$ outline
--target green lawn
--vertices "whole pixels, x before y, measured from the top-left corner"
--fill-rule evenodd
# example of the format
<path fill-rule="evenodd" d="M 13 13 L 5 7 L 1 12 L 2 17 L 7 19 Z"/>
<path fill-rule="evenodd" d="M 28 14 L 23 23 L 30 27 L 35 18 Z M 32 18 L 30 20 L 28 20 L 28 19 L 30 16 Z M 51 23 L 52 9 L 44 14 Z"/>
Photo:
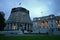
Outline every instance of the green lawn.
<path fill-rule="evenodd" d="M 59 40 L 60 39 L 60 35 L 56 35 L 48 36 L 49 35 L 45 36 L 2 36 L 1 34 L 0 39 L 1 40 Z"/>

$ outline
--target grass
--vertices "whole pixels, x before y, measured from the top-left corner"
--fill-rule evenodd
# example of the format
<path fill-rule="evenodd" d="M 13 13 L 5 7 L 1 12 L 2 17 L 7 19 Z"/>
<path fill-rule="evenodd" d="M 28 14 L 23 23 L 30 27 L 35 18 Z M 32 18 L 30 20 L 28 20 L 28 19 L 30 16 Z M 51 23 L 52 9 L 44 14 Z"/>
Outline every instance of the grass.
<path fill-rule="evenodd" d="M 0 34 L 0 38 L 2 36 L 6 36 L 4 34 Z"/>
<path fill-rule="evenodd" d="M 52 36 L 47 35 L 45 36 L 0 36 L 0 40 L 59 40 L 60 39 L 60 35 L 50 35 Z"/>

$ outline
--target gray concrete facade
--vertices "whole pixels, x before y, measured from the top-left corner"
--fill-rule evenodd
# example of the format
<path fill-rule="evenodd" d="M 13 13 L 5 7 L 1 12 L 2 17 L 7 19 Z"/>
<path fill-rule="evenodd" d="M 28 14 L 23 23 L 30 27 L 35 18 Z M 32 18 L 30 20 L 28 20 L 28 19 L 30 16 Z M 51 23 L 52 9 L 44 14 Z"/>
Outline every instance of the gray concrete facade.
<path fill-rule="evenodd" d="M 16 8 L 12 8 L 11 14 L 10 15 L 7 21 L 6 22 L 6 27 L 3 29 L 7 30 L 11 30 L 9 31 L 14 30 L 20 30 L 20 28 L 23 32 L 25 30 L 29 32 L 30 31 L 32 30 L 29 30 L 33 28 L 31 28 L 32 26 L 32 22 L 29 15 L 29 10 L 26 9 L 22 7 L 18 7 Z"/>

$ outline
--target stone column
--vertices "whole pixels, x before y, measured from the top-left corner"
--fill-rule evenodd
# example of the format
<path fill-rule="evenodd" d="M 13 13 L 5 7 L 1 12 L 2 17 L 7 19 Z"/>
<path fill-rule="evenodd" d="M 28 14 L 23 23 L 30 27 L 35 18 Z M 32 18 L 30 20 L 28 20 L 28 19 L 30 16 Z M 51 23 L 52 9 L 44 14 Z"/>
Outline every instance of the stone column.
<path fill-rule="evenodd" d="M 13 29 L 14 25 L 14 22 L 12 25 L 12 30 L 15 30 Z"/>
<path fill-rule="evenodd" d="M 26 24 L 26 30 L 28 30 L 28 24 Z"/>
<path fill-rule="evenodd" d="M 21 23 L 17 23 L 17 28 L 19 31 L 20 24 Z"/>
<path fill-rule="evenodd" d="M 17 29 L 17 23 L 15 25 L 16 27 L 16 31 Z"/>
<path fill-rule="evenodd" d="M 23 31 L 25 28 L 25 23 L 23 26 Z"/>
<path fill-rule="evenodd" d="M 31 30 L 31 26 L 29 24 L 29 30 Z"/>

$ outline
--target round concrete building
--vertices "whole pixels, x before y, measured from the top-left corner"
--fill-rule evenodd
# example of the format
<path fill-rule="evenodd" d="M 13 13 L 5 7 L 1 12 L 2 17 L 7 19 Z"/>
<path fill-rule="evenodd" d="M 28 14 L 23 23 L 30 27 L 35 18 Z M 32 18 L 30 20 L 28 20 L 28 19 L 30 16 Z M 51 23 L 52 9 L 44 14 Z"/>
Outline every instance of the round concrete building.
<path fill-rule="evenodd" d="M 32 29 L 32 22 L 29 15 L 29 10 L 26 9 L 22 7 L 18 7 L 16 8 L 12 8 L 11 14 L 10 15 L 7 21 L 6 20 L 6 25 L 5 29 L 8 30 L 22 30 L 31 31 Z"/>

